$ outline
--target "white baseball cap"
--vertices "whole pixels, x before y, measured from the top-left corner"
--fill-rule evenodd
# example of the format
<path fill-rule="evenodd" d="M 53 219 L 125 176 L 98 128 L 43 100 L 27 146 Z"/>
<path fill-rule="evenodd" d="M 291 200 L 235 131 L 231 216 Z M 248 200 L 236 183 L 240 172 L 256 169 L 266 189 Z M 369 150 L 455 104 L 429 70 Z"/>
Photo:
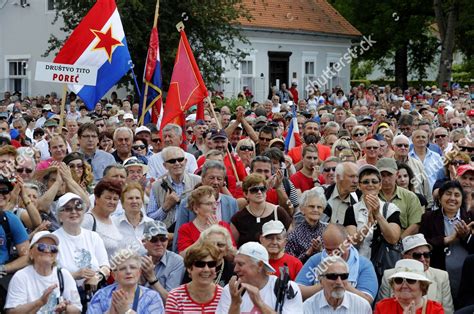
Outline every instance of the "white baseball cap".
<path fill-rule="evenodd" d="M 134 120 L 134 117 L 132 113 L 125 113 L 123 117 L 123 120 L 131 119 Z"/>
<path fill-rule="evenodd" d="M 135 134 L 136 135 L 141 132 L 147 132 L 151 134 L 151 132 L 149 128 L 145 126 L 141 126 L 137 128 L 136 127 Z"/>
<path fill-rule="evenodd" d="M 282 222 L 278 220 L 271 220 L 263 225 L 262 228 L 262 236 L 264 236 L 264 237 L 271 234 L 281 234 L 284 230 L 285 232 L 285 228 Z"/>
<path fill-rule="evenodd" d="M 404 254 L 409 251 L 415 248 L 422 246 L 427 246 L 431 249 L 433 248 L 432 247 L 426 240 L 423 234 L 419 233 L 414 235 L 408 236 L 402 239 L 403 249 L 402 254 Z"/>
<path fill-rule="evenodd" d="M 269 256 L 267 251 L 264 246 L 257 242 L 247 242 L 241 246 L 237 252 L 237 254 L 240 254 L 248 256 L 253 258 L 259 261 L 262 261 L 264 265 L 266 270 L 269 272 L 275 272 L 275 270 L 269 263 Z"/>
<path fill-rule="evenodd" d="M 30 243 L 30 249 L 36 243 L 40 240 L 44 238 L 48 238 L 52 239 L 55 243 L 57 245 L 59 245 L 59 238 L 55 235 L 48 231 L 39 231 L 41 232 L 37 232 L 33 237 Z"/>
<path fill-rule="evenodd" d="M 59 208 L 60 209 L 66 205 L 69 201 L 76 199 L 78 199 L 82 201 L 81 197 L 79 195 L 69 192 L 65 194 L 58 199 L 56 207 L 57 212 L 59 212 Z"/>

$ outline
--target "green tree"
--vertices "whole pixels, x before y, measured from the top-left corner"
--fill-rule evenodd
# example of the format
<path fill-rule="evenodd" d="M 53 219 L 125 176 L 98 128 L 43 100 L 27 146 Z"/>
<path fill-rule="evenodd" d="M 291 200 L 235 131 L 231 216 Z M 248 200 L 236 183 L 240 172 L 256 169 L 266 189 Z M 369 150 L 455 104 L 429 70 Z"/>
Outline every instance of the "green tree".
<path fill-rule="evenodd" d="M 419 70 L 428 67 L 432 62 L 434 56 L 430 54 L 429 58 L 424 58 L 423 53 L 436 51 L 438 44 L 429 31 L 429 26 L 434 22 L 434 13 L 432 7 L 432 0 L 330 0 L 336 9 L 353 25 L 364 35 L 372 35 L 372 39 L 378 42 L 372 48 L 361 56 L 361 60 L 371 60 L 384 67 L 385 72 L 394 74 L 396 84 L 404 88 L 408 86 L 408 73 L 414 73 L 420 77 L 426 74 Z M 393 64 L 386 64 L 386 58 L 393 58 Z M 420 45 L 425 38 L 429 39 L 424 43 L 430 47 Z"/>
<path fill-rule="evenodd" d="M 158 25 L 163 82 L 163 88 L 167 90 L 171 76 L 180 35 L 176 29 L 176 24 L 183 19 L 185 26 L 185 30 L 202 74 L 208 88 L 220 81 L 224 69 L 220 61 L 223 57 L 239 61 L 246 57 L 246 53 L 235 48 L 235 43 L 239 41 L 245 43 L 249 43 L 238 27 L 238 18 L 252 19 L 251 13 L 244 7 L 242 0 L 193 0 L 177 1 L 165 0 L 160 2 Z M 140 83 L 143 76 L 143 70 L 147 52 L 150 33 L 153 23 L 156 2 L 144 0 L 115 0 L 120 14 L 131 56 L 134 63 L 134 70 Z M 69 35 L 90 9 L 96 1 L 88 0 L 57 0 L 55 24 L 59 18 L 64 21 L 64 25 L 60 30 Z M 49 47 L 45 54 L 47 56 L 52 53 L 57 54 L 65 39 L 51 35 L 49 42 Z M 130 81 L 131 77 L 125 79 Z"/>

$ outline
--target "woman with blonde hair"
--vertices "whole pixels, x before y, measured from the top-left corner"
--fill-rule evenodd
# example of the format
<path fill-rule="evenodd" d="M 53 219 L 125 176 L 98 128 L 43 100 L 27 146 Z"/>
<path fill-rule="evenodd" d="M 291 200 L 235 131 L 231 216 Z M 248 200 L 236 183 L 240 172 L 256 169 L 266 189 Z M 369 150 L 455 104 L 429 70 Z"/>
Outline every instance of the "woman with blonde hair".
<path fill-rule="evenodd" d="M 340 138 L 332 145 L 331 152 L 331 156 L 339 157 L 340 153 L 345 149 L 350 149 L 350 145 L 348 141 L 344 139 Z"/>
<path fill-rule="evenodd" d="M 236 147 L 236 151 L 238 155 L 244 164 L 248 174 L 249 172 L 250 174 L 250 167 L 252 159 L 255 157 L 255 143 L 249 138 L 244 138 L 246 139 L 242 139 L 237 143 Z"/>
<path fill-rule="evenodd" d="M 69 154 L 64 157 L 63 162 L 68 166 L 71 171 L 71 175 L 75 182 L 79 184 L 88 194 L 92 193 L 92 189 L 91 189 L 94 178 L 91 166 L 86 162 L 83 154 L 76 152 L 74 152 Z"/>

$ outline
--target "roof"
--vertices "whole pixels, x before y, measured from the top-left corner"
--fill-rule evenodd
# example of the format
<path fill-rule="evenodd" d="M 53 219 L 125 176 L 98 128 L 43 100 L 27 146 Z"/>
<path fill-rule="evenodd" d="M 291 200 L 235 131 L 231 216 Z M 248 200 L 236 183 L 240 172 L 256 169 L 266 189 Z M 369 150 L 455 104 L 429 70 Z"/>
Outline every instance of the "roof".
<path fill-rule="evenodd" d="M 270 29 L 286 31 L 304 32 L 330 34 L 357 37 L 363 35 L 353 26 L 335 9 L 325 0 L 243 0 L 243 5 L 249 10 L 253 17 L 250 22 L 244 18 L 239 19 L 241 26 L 246 27 L 262 29 Z"/>

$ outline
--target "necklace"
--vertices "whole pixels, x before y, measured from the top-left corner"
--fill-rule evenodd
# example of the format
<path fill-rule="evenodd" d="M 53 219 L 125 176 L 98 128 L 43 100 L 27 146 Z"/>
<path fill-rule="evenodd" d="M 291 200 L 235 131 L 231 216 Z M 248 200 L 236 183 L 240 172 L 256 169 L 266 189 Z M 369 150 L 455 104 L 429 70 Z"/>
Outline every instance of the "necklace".
<path fill-rule="evenodd" d="M 266 203 L 265 202 L 265 206 L 262 212 L 258 215 L 256 214 L 251 210 L 249 205 L 248 204 L 247 209 L 255 218 L 256 216 L 256 222 L 259 223 L 261 222 L 261 217 L 264 213 L 265 212 L 267 207 Z"/>
<path fill-rule="evenodd" d="M 215 284 L 219 285 L 219 283 L 221 279 L 223 273 L 224 267 L 224 262 L 221 264 L 222 266 L 216 279 L 214 282 L 215 282 Z"/>

